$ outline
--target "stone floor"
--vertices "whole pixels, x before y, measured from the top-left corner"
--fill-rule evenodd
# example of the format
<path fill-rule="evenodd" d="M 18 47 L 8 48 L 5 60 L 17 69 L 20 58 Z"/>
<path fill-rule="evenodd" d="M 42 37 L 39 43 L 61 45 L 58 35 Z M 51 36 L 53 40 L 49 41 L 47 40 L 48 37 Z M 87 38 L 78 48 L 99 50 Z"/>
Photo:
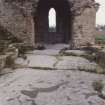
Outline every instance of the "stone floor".
<path fill-rule="evenodd" d="M 18 69 L 14 71 L 14 72 L 1 77 L 0 80 L 0 105 L 105 105 L 105 100 L 102 99 L 98 97 L 92 87 L 92 82 L 94 82 L 96 80 L 103 80 L 103 81 L 105 85 L 105 76 L 103 75 L 94 74 L 81 71 L 74 71 L 56 70 L 58 71 L 50 70 L 38 70 L 25 68 L 23 69 Z"/>
<path fill-rule="evenodd" d="M 59 45 L 55 45 L 55 47 L 48 46 L 48 48 L 44 50 L 40 51 L 39 50 L 31 51 L 26 53 L 27 59 L 18 58 L 15 62 L 18 66 L 21 65 L 18 69 L 5 69 L 1 71 L 4 71 L 5 75 L 1 75 L 0 80 L 0 105 L 105 105 L 105 100 L 104 100 L 97 96 L 96 92 L 93 90 L 92 83 L 97 80 L 102 80 L 105 85 L 105 76 L 103 75 L 92 73 L 81 71 L 78 70 L 94 70 L 97 66 L 96 62 L 91 62 L 88 60 L 82 57 L 78 56 L 70 56 L 60 55 L 60 52 L 62 48 L 63 47 Z M 85 54 L 85 52 L 81 51 L 77 51 L 71 50 L 65 52 L 69 53 L 73 52 L 71 53 L 78 55 Z M 103 93 L 104 91 L 105 93 L 105 87 L 104 89 Z"/>
<path fill-rule="evenodd" d="M 85 58 L 80 56 L 81 55 L 87 54 L 86 53 L 86 52 L 78 50 L 69 50 L 65 51 L 65 53 L 70 54 L 71 54 L 70 56 L 62 55 L 60 53 L 62 49 L 57 49 L 55 45 L 55 49 L 53 48 L 52 47 L 44 50 L 36 50 L 27 52 L 26 55 L 27 59 L 25 60 L 24 60 L 21 58 L 16 59 L 15 63 L 18 65 L 24 66 L 30 68 L 38 68 L 42 69 L 44 68 L 49 69 L 62 70 L 60 69 L 65 70 L 83 70 L 87 71 L 89 70 L 93 71 L 97 68 L 97 64 L 95 62 L 91 62 Z M 74 54 L 76 56 L 71 56 Z"/>

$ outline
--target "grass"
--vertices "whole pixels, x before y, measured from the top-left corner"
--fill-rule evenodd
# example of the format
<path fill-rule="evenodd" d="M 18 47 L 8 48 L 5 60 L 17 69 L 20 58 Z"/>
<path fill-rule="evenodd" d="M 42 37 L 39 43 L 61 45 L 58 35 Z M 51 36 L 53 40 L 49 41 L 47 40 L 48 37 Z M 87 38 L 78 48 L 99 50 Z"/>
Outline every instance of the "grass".
<path fill-rule="evenodd" d="M 56 66 L 59 62 L 60 61 L 62 60 L 61 56 L 63 56 L 59 54 L 59 55 L 54 56 L 56 57 L 56 61 L 53 65 L 54 69 Z"/>
<path fill-rule="evenodd" d="M 105 53 L 100 51 L 95 51 L 97 52 L 94 52 L 90 54 L 88 54 L 84 56 L 81 56 L 87 59 L 91 62 L 96 62 L 97 63 L 99 67 L 97 67 L 95 72 L 99 74 L 105 74 Z"/>
<path fill-rule="evenodd" d="M 96 81 L 95 80 L 92 84 L 93 89 L 98 92 L 101 93 L 102 93 L 104 86 L 103 82 L 100 80 Z"/>
<path fill-rule="evenodd" d="M 96 39 L 95 37 L 96 40 L 100 40 L 104 41 L 105 39 L 105 35 L 96 35 Z"/>

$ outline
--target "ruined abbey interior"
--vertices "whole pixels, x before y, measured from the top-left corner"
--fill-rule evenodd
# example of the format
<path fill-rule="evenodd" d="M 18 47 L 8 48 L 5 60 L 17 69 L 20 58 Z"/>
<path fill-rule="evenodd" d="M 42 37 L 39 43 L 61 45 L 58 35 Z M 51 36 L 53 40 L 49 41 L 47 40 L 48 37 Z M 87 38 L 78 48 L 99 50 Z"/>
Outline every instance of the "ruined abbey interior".
<path fill-rule="evenodd" d="M 76 48 L 86 45 L 88 43 L 92 44 L 93 45 L 95 41 L 95 30 L 96 10 L 96 4 L 94 0 L 0 0 L 0 26 L 3 26 L 9 32 L 13 35 L 20 39 L 24 42 L 31 44 L 34 46 L 38 43 L 49 44 L 64 43 L 68 44 L 73 47 Z M 56 24 L 55 27 L 49 27 L 49 12 L 52 8 L 54 10 L 56 15 L 55 16 L 56 20 L 55 21 Z"/>

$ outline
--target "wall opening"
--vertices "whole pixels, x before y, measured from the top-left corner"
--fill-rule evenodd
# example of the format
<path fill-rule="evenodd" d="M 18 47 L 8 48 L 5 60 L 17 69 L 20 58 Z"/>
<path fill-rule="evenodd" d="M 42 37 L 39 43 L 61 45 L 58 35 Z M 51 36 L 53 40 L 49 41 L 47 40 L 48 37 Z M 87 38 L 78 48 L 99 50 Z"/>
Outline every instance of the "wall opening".
<path fill-rule="evenodd" d="M 49 32 L 56 32 L 56 10 L 54 8 L 50 8 L 49 10 L 48 17 L 49 30 Z"/>
<path fill-rule="evenodd" d="M 73 21 L 72 16 L 73 16 L 71 11 L 70 10 L 70 5 L 68 1 L 69 0 L 39 0 L 36 12 L 35 13 L 35 21 L 34 19 L 35 23 L 35 43 L 44 43 L 48 44 L 65 43 L 70 43 L 70 40 L 72 40 L 72 23 Z"/>

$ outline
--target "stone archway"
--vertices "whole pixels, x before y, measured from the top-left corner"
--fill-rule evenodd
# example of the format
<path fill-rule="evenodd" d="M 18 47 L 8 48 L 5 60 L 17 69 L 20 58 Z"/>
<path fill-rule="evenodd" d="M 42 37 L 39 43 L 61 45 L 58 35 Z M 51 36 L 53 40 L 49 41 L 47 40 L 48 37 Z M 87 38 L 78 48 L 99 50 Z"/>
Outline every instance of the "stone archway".
<path fill-rule="evenodd" d="M 34 19 L 35 25 L 35 42 L 38 43 L 45 43 L 49 44 L 60 43 L 69 43 L 69 42 L 71 39 L 72 27 L 71 29 L 72 25 L 72 15 L 70 11 L 70 7 L 68 1 L 66 0 L 40 0 L 38 3 L 37 9 L 35 15 L 35 21 Z M 54 8 L 56 12 L 56 31 L 53 32 L 49 31 L 48 16 L 50 8 Z"/>

